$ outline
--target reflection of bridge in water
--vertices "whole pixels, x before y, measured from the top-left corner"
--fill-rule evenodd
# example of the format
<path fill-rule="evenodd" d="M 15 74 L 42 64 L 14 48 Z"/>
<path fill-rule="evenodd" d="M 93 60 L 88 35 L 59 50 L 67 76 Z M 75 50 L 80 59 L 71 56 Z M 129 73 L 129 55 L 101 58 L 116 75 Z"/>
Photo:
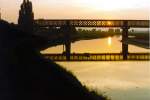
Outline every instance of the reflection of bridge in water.
<path fill-rule="evenodd" d="M 103 54 L 71 54 L 71 34 L 74 34 L 75 30 L 76 32 L 76 27 L 99 27 L 103 28 L 114 27 L 118 27 L 122 29 L 122 41 L 127 41 L 128 39 L 128 30 L 131 28 L 149 28 L 149 20 L 110 20 L 104 19 L 106 20 L 98 19 L 99 20 L 91 19 L 86 20 L 72 19 L 67 19 L 69 20 L 64 19 L 52 20 L 39 19 L 35 20 L 34 17 L 34 15 L 32 9 L 32 3 L 28 1 L 24 1 L 21 7 L 19 14 L 18 24 L 21 29 L 28 33 L 33 33 L 43 28 L 48 30 L 49 32 L 52 28 L 56 29 L 56 28 L 60 30 L 63 34 L 65 38 L 63 42 L 64 42 L 65 47 L 65 51 L 64 55 L 62 54 L 52 54 L 44 55 L 47 57 L 53 59 L 51 60 L 60 61 L 71 61 L 69 60 L 76 61 L 109 61 L 114 60 L 112 61 L 119 60 L 149 60 L 150 56 L 149 53 L 128 53 L 128 44 L 124 42 L 122 42 L 122 53 Z"/>
<path fill-rule="evenodd" d="M 90 54 L 86 53 L 79 53 L 75 54 L 70 54 L 70 61 L 124 61 L 122 53 L 88 53 Z M 146 61 L 150 60 L 150 54 L 148 53 L 128 53 L 127 59 L 125 61 L 129 60 L 132 61 L 138 60 L 139 61 Z M 61 54 L 44 54 L 44 57 L 48 59 L 50 59 L 56 61 L 67 61 L 67 59 L 65 55 Z"/>

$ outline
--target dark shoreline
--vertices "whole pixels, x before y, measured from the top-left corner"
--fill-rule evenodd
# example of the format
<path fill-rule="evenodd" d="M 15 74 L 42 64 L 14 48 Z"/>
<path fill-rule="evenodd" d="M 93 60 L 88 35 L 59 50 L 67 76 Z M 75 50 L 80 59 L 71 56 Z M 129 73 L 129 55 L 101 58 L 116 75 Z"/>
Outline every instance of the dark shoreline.
<path fill-rule="evenodd" d="M 8 23 L 9 22 L 4 21 L 0 21 L 0 49 L 1 53 L 0 60 L 0 71 L 1 75 L 0 88 L 0 100 L 109 100 L 107 99 L 109 98 L 102 94 L 98 94 L 97 92 L 91 91 L 85 86 L 83 86 L 79 80 L 70 72 L 65 69 L 61 66 L 55 63 L 55 62 L 44 58 L 40 51 L 43 46 L 43 45 L 47 45 L 47 44 L 43 38 L 35 36 L 32 35 L 22 31 L 16 26 Z"/>
<path fill-rule="evenodd" d="M 125 43 L 137 46 L 142 48 L 149 49 L 150 49 L 149 41 L 142 40 L 140 39 L 136 39 L 132 38 L 131 40 L 130 38 L 126 41 L 124 41 Z"/>

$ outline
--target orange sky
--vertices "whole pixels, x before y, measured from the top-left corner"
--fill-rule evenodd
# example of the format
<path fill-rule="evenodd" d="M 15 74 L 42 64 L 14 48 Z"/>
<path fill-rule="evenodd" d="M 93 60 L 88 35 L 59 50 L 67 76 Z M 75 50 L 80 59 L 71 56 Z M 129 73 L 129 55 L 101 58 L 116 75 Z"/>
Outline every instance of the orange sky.
<path fill-rule="evenodd" d="M 33 3 L 35 18 L 55 19 L 59 19 L 63 18 L 68 19 L 81 19 L 79 18 L 86 19 L 149 19 L 149 8 L 150 0 L 31 0 Z M 23 0 L 0 0 L 0 6 L 2 14 L 2 18 L 7 20 L 11 22 L 17 22 L 18 14 L 20 8 L 20 4 L 21 4 Z"/>

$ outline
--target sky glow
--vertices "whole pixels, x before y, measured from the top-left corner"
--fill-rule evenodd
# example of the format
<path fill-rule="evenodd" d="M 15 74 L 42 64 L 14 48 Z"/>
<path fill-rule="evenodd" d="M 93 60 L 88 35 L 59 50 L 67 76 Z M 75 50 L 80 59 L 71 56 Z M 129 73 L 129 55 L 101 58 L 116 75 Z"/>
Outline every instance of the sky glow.
<path fill-rule="evenodd" d="M 29 0 L 32 1 L 34 9 L 35 18 L 56 19 L 128 19 L 149 19 L 149 14 L 150 0 Z M 17 22 L 19 9 L 20 9 L 20 4 L 21 4 L 23 0 L 0 0 L 0 6 L 2 14 L 2 18 L 12 22 Z"/>

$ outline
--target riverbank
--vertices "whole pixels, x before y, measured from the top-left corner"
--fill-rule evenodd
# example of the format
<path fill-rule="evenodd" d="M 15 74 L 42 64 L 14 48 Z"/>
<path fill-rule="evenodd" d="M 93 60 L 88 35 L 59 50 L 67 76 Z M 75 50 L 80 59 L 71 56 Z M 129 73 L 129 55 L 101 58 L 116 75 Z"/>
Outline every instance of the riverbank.
<path fill-rule="evenodd" d="M 121 32 L 115 32 L 99 31 L 92 31 L 86 30 L 82 31 L 84 30 L 80 31 L 78 30 L 75 34 L 71 34 L 70 39 L 71 43 L 72 43 L 83 40 L 90 40 L 104 38 L 116 36 L 121 36 Z M 147 32 L 142 32 L 144 33 L 140 32 L 141 33 L 137 32 L 129 32 L 129 37 L 128 41 L 125 41 L 126 43 L 138 46 L 144 48 L 148 49 L 150 48 L 149 45 L 149 33 Z M 54 39 L 48 40 L 48 43 L 46 45 L 48 46 L 46 46 L 47 48 L 50 47 L 61 45 L 65 44 L 64 43 L 64 39 L 63 35 L 60 35 L 60 38 L 58 35 L 58 37 Z"/>
<path fill-rule="evenodd" d="M 125 43 L 138 46 L 146 49 L 150 49 L 149 41 L 147 40 L 138 39 L 134 38 L 128 38 L 128 40 L 123 42 L 125 42 Z"/>
<path fill-rule="evenodd" d="M 109 100 L 104 96 L 99 94 L 93 91 L 88 90 L 85 86 L 84 87 L 79 80 L 70 72 L 61 66 L 50 60 L 45 59 L 42 54 L 41 54 L 39 49 L 43 46 L 43 42 L 42 38 L 36 37 L 30 34 L 28 34 L 22 31 L 16 26 L 7 22 L 3 21 L 0 21 L 0 49 L 1 53 L 0 60 L 1 71 L 0 94 L 0 100 L 17 100 L 15 99 L 24 100 Z"/>
<path fill-rule="evenodd" d="M 78 41 L 87 40 L 91 40 L 95 39 L 106 38 L 110 36 L 115 36 L 111 34 L 99 33 L 76 33 L 78 34 L 71 35 L 70 41 L 72 42 L 70 43 L 74 43 Z M 64 37 L 62 36 L 54 39 L 48 40 L 46 41 L 49 41 L 45 44 L 45 48 L 54 47 L 54 46 L 63 45 L 64 43 Z"/>

